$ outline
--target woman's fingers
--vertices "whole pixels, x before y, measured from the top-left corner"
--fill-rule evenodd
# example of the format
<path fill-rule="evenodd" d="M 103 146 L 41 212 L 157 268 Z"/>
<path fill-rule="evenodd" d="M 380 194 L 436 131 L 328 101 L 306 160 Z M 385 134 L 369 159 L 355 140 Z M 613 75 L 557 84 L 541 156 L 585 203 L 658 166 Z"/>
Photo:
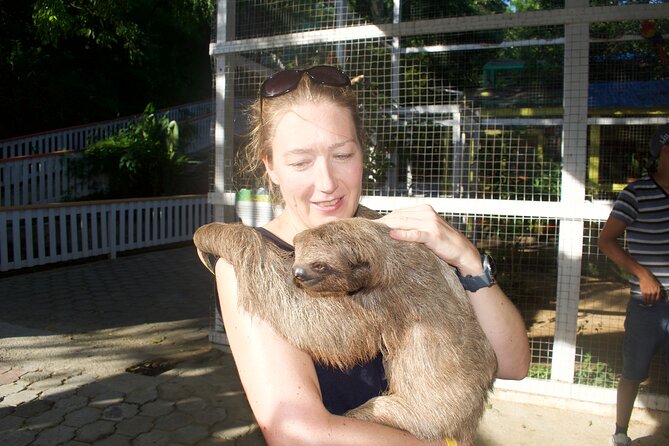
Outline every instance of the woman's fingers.
<path fill-rule="evenodd" d="M 459 269 L 463 272 L 469 270 L 475 271 L 480 268 L 480 259 L 478 251 L 466 237 L 435 212 L 431 206 L 424 204 L 408 208 L 399 209 L 381 218 L 380 221 L 391 228 L 390 237 L 403 241 L 423 243 L 443 260 Z"/>

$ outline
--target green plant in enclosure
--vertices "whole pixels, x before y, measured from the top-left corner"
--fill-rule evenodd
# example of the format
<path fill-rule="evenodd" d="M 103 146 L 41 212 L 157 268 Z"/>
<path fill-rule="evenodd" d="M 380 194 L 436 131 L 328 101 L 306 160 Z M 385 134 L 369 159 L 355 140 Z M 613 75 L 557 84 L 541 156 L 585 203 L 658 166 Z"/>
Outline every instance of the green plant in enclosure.
<path fill-rule="evenodd" d="M 538 379 L 550 379 L 551 373 L 551 366 L 547 364 L 532 363 L 528 372 L 528 377 Z"/>
<path fill-rule="evenodd" d="M 553 161 L 547 161 L 537 169 L 538 174 L 534 176 L 532 184 L 533 188 L 533 195 L 541 197 L 547 197 L 551 199 L 555 199 L 560 196 L 560 183 L 562 171 L 562 167 L 561 163 Z"/>
<path fill-rule="evenodd" d="M 587 353 L 583 356 L 583 360 L 577 366 L 575 371 L 574 382 L 577 384 L 581 384 L 607 388 L 611 388 L 616 387 L 617 379 L 617 375 L 608 364 L 601 362 L 593 363 L 591 355 Z"/>
<path fill-rule="evenodd" d="M 577 366 L 574 376 L 574 383 L 599 387 L 610 388 L 615 388 L 617 381 L 617 376 L 613 369 L 606 364 L 601 362 L 593 363 L 591 355 L 588 353 L 583 356 L 583 360 Z M 551 364 L 532 363 L 530 367 L 528 377 L 539 379 L 550 379 L 551 375 Z"/>
<path fill-rule="evenodd" d="M 187 157 L 179 153 L 179 130 L 176 122 L 157 115 L 153 104 L 148 104 L 143 114 L 139 119 L 109 138 L 95 142 L 85 150 L 79 174 L 90 180 L 102 180 L 97 185 L 98 195 L 107 198 L 117 198 L 166 195 L 172 192 L 181 168 L 189 162 Z"/>

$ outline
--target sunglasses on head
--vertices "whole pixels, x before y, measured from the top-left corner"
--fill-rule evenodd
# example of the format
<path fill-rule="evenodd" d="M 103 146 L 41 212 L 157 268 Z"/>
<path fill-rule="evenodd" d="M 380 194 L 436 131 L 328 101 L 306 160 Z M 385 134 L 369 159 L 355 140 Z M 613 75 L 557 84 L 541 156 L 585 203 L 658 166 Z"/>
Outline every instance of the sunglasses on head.
<path fill-rule="evenodd" d="M 308 75 L 312 81 L 318 84 L 336 87 L 346 87 L 351 85 L 350 78 L 342 71 L 332 66 L 324 65 L 320 65 L 305 69 L 289 69 L 278 72 L 266 79 L 262 84 L 260 88 L 260 95 L 264 98 L 273 98 L 293 91 L 298 85 L 304 74 Z"/>
<path fill-rule="evenodd" d="M 312 81 L 318 84 L 335 87 L 347 87 L 351 85 L 350 78 L 342 71 L 332 66 L 324 65 L 319 65 L 306 69 L 289 69 L 278 72 L 266 79 L 261 85 L 259 93 L 261 97 L 260 110 L 262 117 L 262 99 L 269 99 L 286 94 L 296 89 L 305 73 Z"/>

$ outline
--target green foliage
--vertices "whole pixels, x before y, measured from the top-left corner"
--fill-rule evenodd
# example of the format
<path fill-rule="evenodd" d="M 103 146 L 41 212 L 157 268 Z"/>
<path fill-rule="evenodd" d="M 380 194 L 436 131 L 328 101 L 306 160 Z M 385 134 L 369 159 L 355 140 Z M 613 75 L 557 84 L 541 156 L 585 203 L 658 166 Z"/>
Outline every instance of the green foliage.
<path fill-rule="evenodd" d="M 26 0 L 18 1 L 0 0 L 0 123 L 0 138 L 4 138 L 135 114 L 149 102 L 154 102 L 159 109 L 211 98 L 211 60 L 208 53 L 215 0 Z"/>
<path fill-rule="evenodd" d="M 188 161 L 187 157 L 179 154 L 179 133 L 177 123 L 169 120 L 166 116 L 157 117 L 153 104 L 149 104 L 140 119 L 111 137 L 94 143 L 85 150 L 80 174 L 88 179 L 102 179 L 100 194 L 106 198 L 116 198 L 158 196 L 173 193 L 180 170 Z"/>
<path fill-rule="evenodd" d="M 531 363 L 528 373 L 528 377 L 538 379 L 550 379 L 551 373 L 551 366 L 547 364 Z"/>
<path fill-rule="evenodd" d="M 450 0 L 447 4 L 442 0 L 423 0 L 421 1 L 406 1 L 402 2 L 402 20 L 406 20 L 427 19 L 448 16 L 460 16 L 481 15 L 493 13 L 499 13 L 505 11 L 505 2 L 501 0 Z"/>
<path fill-rule="evenodd" d="M 85 0 L 36 0 L 34 7 L 33 20 L 37 35 L 46 44 L 58 47 L 60 42 L 75 37 L 79 37 L 88 42 L 101 48 L 110 49 L 118 46 L 126 49 L 130 60 L 137 60 L 143 55 L 138 43 L 141 35 L 138 23 L 134 22 L 130 18 L 132 11 L 132 1 L 100 0 L 93 2 Z"/>
<path fill-rule="evenodd" d="M 215 6 L 212 0 L 172 0 L 159 6 L 150 1 L 110 0 L 36 0 L 34 4 L 33 21 L 37 35 L 46 44 L 58 47 L 60 43 L 72 38 L 80 38 L 90 44 L 103 49 L 123 48 L 131 61 L 141 62 L 146 53 L 143 40 L 149 37 L 146 26 L 148 15 L 155 14 L 157 19 L 167 15 L 182 28 L 188 28 L 194 23 L 198 25 L 207 25 Z"/>
<path fill-rule="evenodd" d="M 574 383 L 579 384 L 607 388 L 612 388 L 616 387 L 617 381 L 617 376 L 613 369 L 606 364 L 601 362 L 593 363 L 590 353 L 584 355 L 582 362 L 578 364 L 574 376 Z M 539 379 L 550 379 L 551 375 L 551 368 L 550 364 L 544 364 L 534 363 L 530 365 L 528 377 Z"/>
<path fill-rule="evenodd" d="M 651 40 L 646 38 L 639 40 L 623 40 L 622 37 L 626 35 L 634 35 L 642 37 L 643 21 L 632 20 L 624 22 L 603 22 L 593 23 L 591 27 L 591 37 L 598 39 L 620 39 L 616 42 L 593 43 L 591 47 L 591 57 L 593 61 L 590 68 L 590 78 L 598 80 L 605 80 L 609 78 L 611 72 L 620 73 L 616 81 L 624 81 L 665 80 L 667 76 L 667 69 L 657 51 L 657 47 Z M 653 22 L 659 33 L 666 32 L 669 23 L 666 19 Z"/>
<path fill-rule="evenodd" d="M 607 388 L 611 388 L 616 387 L 617 377 L 612 368 L 608 366 L 608 364 L 601 362 L 593 363 L 591 355 L 587 352 L 584 356 L 582 361 L 578 364 L 575 372 L 574 381 L 577 384 L 581 384 Z"/>
<path fill-rule="evenodd" d="M 393 0 L 349 0 L 349 5 L 351 9 L 372 23 L 388 23 L 392 22 L 393 6 Z"/>
<path fill-rule="evenodd" d="M 564 0 L 508 0 L 508 10 L 512 12 L 521 12 L 530 11 L 547 10 L 560 8 L 564 8 Z"/>
<path fill-rule="evenodd" d="M 485 167 L 479 171 L 479 183 L 485 186 L 482 191 L 484 196 L 496 199 L 504 199 L 521 200 L 529 198 L 536 200 L 550 201 L 557 200 L 560 194 L 562 164 L 557 161 L 542 159 L 530 160 L 524 163 L 511 158 L 512 154 L 505 155 L 514 149 L 504 145 L 481 155 L 478 161 Z M 499 160 L 495 158 L 502 154 Z"/>

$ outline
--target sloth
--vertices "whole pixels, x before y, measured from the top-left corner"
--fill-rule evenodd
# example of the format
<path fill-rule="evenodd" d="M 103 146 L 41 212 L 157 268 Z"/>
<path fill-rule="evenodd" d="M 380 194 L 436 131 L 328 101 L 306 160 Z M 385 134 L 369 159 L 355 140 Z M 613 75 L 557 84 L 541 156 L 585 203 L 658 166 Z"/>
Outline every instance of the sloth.
<path fill-rule="evenodd" d="M 396 427 L 428 440 L 456 439 L 459 444 L 473 444 L 495 376 L 497 363 L 494 352 L 475 316 L 472 306 L 453 269 L 422 244 L 393 240 L 387 226 L 366 218 L 354 217 L 330 222 L 299 233 L 294 240 L 294 258 L 261 236 L 255 229 L 238 224 L 211 223 L 198 229 L 194 235 L 194 242 L 201 260 L 213 272 L 211 256 L 223 258 L 234 267 L 237 276 L 239 304 L 244 310 L 266 321 L 292 344 L 306 352 L 317 362 L 345 370 L 370 360 L 382 352 L 388 387 L 386 392 L 347 412 L 347 416 Z"/>

